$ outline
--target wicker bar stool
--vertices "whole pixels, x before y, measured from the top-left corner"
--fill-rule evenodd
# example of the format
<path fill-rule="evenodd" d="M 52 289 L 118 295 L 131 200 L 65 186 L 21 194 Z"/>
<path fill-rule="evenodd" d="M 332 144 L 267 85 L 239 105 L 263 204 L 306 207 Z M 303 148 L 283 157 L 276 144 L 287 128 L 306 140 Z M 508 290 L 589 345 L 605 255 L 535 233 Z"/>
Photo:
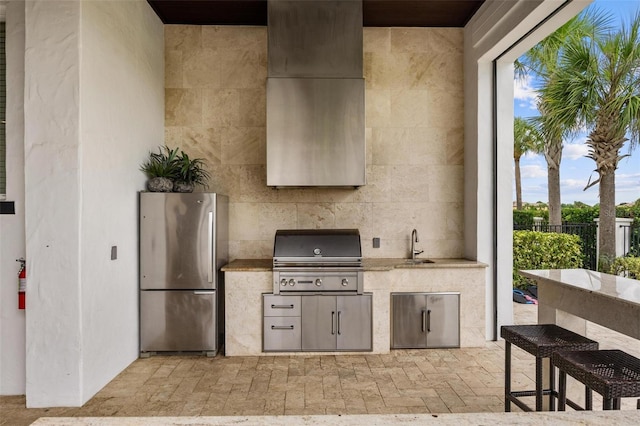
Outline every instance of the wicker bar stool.
<path fill-rule="evenodd" d="M 619 350 L 591 350 L 587 351 L 571 351 L 553 353 L 552 362 L 559 370 L 559 390 L 558 411 L 564 411 L 566 402 L 566 375 L 568 374 L 585 385 L 588 392 L 595 391 L 603 396 L 603 410 L 620 409 L 620 400 L 624 397 L 640 397 L 640 359 Z M 588 398 L 584 406 L 586 410 L 592 410 L 592 401 Z"/>
<path fill-rule="evenodd" d="M 550 367 L 550 385 L 549 389 L 543 389 L 543 370 L 542 363 L 544 358 L 550 358 L 555 351 L 562 350 L 570 350 L 577 351 L 598 349 L 598 343 L 571 331 L 565 329 L 554 324 L 544 324 L 542 325 L 517 325 L 501 327 L 501 336 L 505 341 L 505 411 L 510 412 L 512 402 L 525 411 L 533 411 L 530 407 L 518 398 L 525 396 L 535 396 L 535 411 L 542 411 L 543 395 L 549 395 L 549 406 L 551 411 L 555 410 L 554 398 L 558 397 L 558 393 L 555 389 L 555 369 Z M 512 344 L 535 356 L 536 382 L 536 390 L 511 391 L 511 348 Z M 572 401 L 567 401 L 567 405 L 574 407 L 578 406 Z"/>

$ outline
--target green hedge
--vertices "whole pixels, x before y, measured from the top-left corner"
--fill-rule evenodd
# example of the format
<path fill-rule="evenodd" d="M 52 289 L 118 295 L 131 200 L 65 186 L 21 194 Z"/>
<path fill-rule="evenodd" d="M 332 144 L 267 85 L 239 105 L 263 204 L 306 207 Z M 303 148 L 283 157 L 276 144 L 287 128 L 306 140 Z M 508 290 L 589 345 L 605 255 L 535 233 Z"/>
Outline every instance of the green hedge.
<path fill-rule="evenodd" d="M 529 226 L 533 225 L 533 219 L 535 216 L 535 212 L 530 210 L 513 210 L 513 221 L 514 225 Z"/>
<path fill-rule="evenodd" d="M 618 275 L 624 272 L 629 278 L 640 279 L 640 257 L 619 257 L 612 263 L 610 273 Z"/>
<path fill-rule="evenodd" d="M 525 269 L 558 269 L 581 268 L 583 260 L 580 238 L 576 235 L 555 233 L 547 233 L 531 231 L 513 231 L 513 281 L 514 287 L 524 288 L 529 284 L 526 279 L 518 274 L 518 270 Z"/>
<path fill-rule="evenodd" d="M 590 224 L 594 223 L 594 219 L 599 216 L 599 206 L 594 207 L 584 207 L 580 208 L 572 207 L 562 207 L 562 218 L 563 222 L 574 223 L 586 223 Z"/>

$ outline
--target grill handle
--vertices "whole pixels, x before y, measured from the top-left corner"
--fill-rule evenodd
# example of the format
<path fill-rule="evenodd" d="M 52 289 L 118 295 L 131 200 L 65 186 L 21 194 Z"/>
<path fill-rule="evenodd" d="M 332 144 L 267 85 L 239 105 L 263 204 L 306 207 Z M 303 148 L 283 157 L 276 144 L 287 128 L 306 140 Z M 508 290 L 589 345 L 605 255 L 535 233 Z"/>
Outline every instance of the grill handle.
<path fill-rule="evenodd" d="M 337 334 L 340 335 L 341 335 L 341 325 L 340 327 L 341 319 L 341 311 L 338 311 L 337 316 Z"/>
<path fill-rule="evenodd" d="M 430 318 L 431 310 L 427 310 L 427 332 L 428 332 L 432 331 L 430 329 Z"/>
<path fill-rule="evenodd" d="M 331 334 L 334 335 L 336 334 L 335 325 L 335 311 L 332 311 L 331 316 Z"/>
<path fill-rule="evenodd" d="M 426 312 L 427 311 L 423 310 L 421 312 L 421 330 L 423 333 L 425 332 L 427 327 Z"/>

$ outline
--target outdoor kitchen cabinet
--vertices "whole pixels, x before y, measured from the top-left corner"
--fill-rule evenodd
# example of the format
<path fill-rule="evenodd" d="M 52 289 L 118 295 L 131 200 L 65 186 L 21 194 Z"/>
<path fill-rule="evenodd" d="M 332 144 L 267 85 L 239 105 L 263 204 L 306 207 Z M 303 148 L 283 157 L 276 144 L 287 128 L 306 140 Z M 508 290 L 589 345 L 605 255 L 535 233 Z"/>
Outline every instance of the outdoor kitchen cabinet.
<path fill-rule="evenodd" d="M 289 295 L 291 296 L 283 296 L 267 294 L 263 294 L 263 351 L 268 352 L 278 352 L 301 351 L 301 296 Z"/>
<path fill-rule="evenodd" d="M 316 295 L 302 295 L 302 351 L 372 351 L 372 294 L 352 295 Z"/>
<path fill-rule="evenodd" d="M 392 338 L 391 348 L 437 348 L 460 347 L 459 293 L 391 293 Z"/>

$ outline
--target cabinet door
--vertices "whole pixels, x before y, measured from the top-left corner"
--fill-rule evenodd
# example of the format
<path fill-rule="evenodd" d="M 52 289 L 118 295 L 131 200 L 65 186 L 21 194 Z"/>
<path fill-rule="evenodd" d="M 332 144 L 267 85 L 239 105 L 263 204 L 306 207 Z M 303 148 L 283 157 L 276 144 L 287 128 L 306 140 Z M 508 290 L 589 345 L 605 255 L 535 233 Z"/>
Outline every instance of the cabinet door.
<path fill-rule="evenodd" d="M 263 344 L 263 351 L 267 352 L 272 351 L 300 351 L 301 347 L 301 321 L 300 317 L 264 317 Z"/>
<path fill-rule="evenodd" d="M 370 294 L 369 295 L 347 296 L 337 296 L 337 350 L 352 351 L 368 351 L 372 350 L 372 298 Z"/>
<path fill-rule="evenodd" d="M 392 297 L 392 348 L 425 348 L 427 344 L 426 324 L 427 320 L 426 297 L 424 294 L 394 294 Z"/>
<path fill-rule="evenodd" d="M 336 296 L 324 295 L 315 295 L 311 296 L 302 296 L 302 351 L 328 351 L 336 349 L 337 318 L 336 303 Z"/>
<path fill-rule="evenodd" d="M 456 347 L 460 347 L 459 334 L 459 294 L 439 294 L 436 293 L 427 295 L 427 346 L 431 348 Z"/>

